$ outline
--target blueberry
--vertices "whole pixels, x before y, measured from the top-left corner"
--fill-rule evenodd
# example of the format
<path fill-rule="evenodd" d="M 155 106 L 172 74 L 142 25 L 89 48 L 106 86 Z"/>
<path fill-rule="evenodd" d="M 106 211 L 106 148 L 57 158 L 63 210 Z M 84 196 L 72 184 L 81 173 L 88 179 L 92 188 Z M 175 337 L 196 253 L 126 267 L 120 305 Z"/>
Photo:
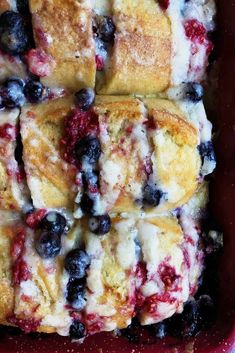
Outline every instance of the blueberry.
<path fill-rule="evenodd" d="M 43 84 L 38 81 L 35 81 L 31 80 L 27 82 L 24 89 L 24 93 L 28 101 L 32 103 L 37 103 L 42 101 L 47 95 L 47 90 L 43 85 Z"/>
<path fill-rule="evenodd" d="M 157 338 L 162 339 L 167 336 L 167 325 L 165 321 L 163 321 L 149 326 L 149 329 L 152 335 Z"/>
<path fill-rule="evenodd" d="M 114 24 L 112 18 L 107 16 L 100 16 L 98 20 L 98 34 L 101 40 L 105 42 L 113 42 L 114 38 L 115 30 L 116 29 Z"/>
<path fill-rule="evenodd" d="M 190 82 L 190 83 L 185 84 L 185 98 L 190 100 L 191 101 L 195 103 L 200 101 L 203 97 L 204 92 L 203 87 L 199 84 L 194 82 Z"/>
<path fill-rule="evenodd" d="M 23 54 L 29 47 L 29 39 L 26 27 L 23 16 L 19 13 L 12 11 L 6 11 L 0 15 L 0 47 L 3 51 L 12 55 L 16 55 Z"/>
<path fill-rule="evenodd" d="M 216 311 L 215 304 L 211 297 L 208 295 L 201 295 L 199 298 L 198 302 L 199 312 L 202 324 L 202 325 L 204 329 L 210 327 L 214 322 L 216 318 Z"/>
<path fill-rule="evenodd" d="M 202 238 L 205 250 L 207 254 L 211 254 L 215 253 L 215 254 L 221 251 L 223 247 L 223 234 L 220 230 L 219 232 L 216 227 L 213 227 L 213 228 L 206 230 L 204 230 L 202 234 Z"/>
<path fill-rule="evenodd" d="M 77 279 L 71 278 L 73 279 L 70 279 L 67 285 L 67 300 L 71 305 L 73 308 L 79 311 L 83 310 L 86 304 L 85 295 L 84 281 Z"/>
<path fill-rule="evenodd" d="M 74 249 L 68 253 L 65 259 L 64 266 L 69 275 L 75 278 L 76 278 L 80 279 L 85 277 L 86 275 L 86 271 L 90 263 L 90 258 L 86 252 L 82 250 L 78 249 Z"/>
<path fill-rule="evenodd" d="M 215 161 L 216 159 L 214 150 L 212 141 L 208 141 L 204 143 L 201 143 L 198 147 L 199 152 L 203 160 L 206 158 L 207 159 L 211 161 Z"/>
<path fill-rule="evenodd" d="M 111 220 L 109 216 L 110 215 L 100 215 L 102 216 L 98 216 L 90 218 L 89 223 L 89 228 L 92 233 L 99 235 L 103 235 L 109 232 L 111 227 Z"/>
<path fill-rule="evenodd" d="M 128 339 L 129 342 L 137 344 L 140 343 L 140 325 L 137 319 L 135 318 L 134 318 L 131 323 L 127 328 L 123 329 L 120 330 L 121 335 Z"/>
<path fill-rule="evenodd" d="M 45 259 L 52 258 L 56 257 L 59 253 L 61 249 L 61 239 L 59 235 L 55 233 L 43 231 L 37 239 L 35 245 L 36 250 L 40 257 Z"/>
<path fill-rule="evenodd" d="M 95 98 L 95 94 L 93 89 L 89 88 L 85 89 L 83 89 L 75 93 L 75 97 L 76 105 L 79 109 L 85 111 L 89 110 L 92 105 L 93 105 Z"/>
<path fill-rule="evenodd" d="M 6 80 L 0 90 L 0 95 L 2 100 L 2 104 L 7 108 L 9 108 L 22 107 L 25 103 L 25 97 L 23 91 L 24 85 L 23 80 L 16 78 L 12 78 L 14 79 L 10 79 Z"/>
<path fill-rule="evenodd" d="M 16 1 L 17 5 L 17 10 L 24 15 L 29 13 L 29 11 L 28 0 L 18 0 Z"/>
<path fill-rule="evenodd" d="M 76 320 L 75 319 L 70 327 L 69 334 L 70 338 L 75 339 L 80 339 L 84 337 L 85 337 L 86 333 L 85 327 L 80 321 Z"/>
<path fill-rule="evenodd" d="M 160 202 L 163 195 L 162 191 L 161 191 L 154 186 L 148 184 L 144 187 L 143 194 L 143 201 L 144 205 L 154 207 L 158 206 Z"/>
<path fill-rule="evenodd" d="M 196 336 L 196 334 L 198 334 L 202 327 L 202 320 L 200 315 L 199 308 L 197 301 L 193 300 L 188 302 L 184 305 L 184 309 L 182 313 L 181 314 L 177 314 L 173 316 L 168 321 L 168 330 L 171 335 L 177 337 L 184 338 L 188 338 Z"/>
<path fill-rule="evenodd" d="M 101 154 L 101 146 L 99 140 L 95 137 L 87 136 L 79 141 L 76 145 L 75 148 L 75 152 L 77 159 L 81 161 L 84 160 L 89 163 L 96 163 L 98 160 Z"/>
<path fill-rule="evenodd" d="M 85 214 L 93 216 L 94 214 L 94 201 L 89 197 L 87 193 L 84 193 L 82 196 L 80 204 L 81 209 Z"/>
<path fill-rule="evenodd" d="M 67 222 L 65 217 L 59 213 L 54 211 L 47 213 L 47 215 L 40 221 L 40 226 L 43 230 L 47 230 L 49 232 L 55 233 L 59 235 L 62 235 L 66 229 L 67 225 Z"/>

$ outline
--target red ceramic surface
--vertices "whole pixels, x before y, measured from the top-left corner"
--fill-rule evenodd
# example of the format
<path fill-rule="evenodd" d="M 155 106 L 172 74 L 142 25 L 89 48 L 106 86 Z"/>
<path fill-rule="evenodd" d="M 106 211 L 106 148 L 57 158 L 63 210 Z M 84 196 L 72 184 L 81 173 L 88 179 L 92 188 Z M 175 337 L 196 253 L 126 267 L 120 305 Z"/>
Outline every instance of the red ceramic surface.
<path fill-rule="evenodd" d="M 218 161 L 216 176 L 211 185 L 211 203 L 213 215 L 224 231 L 224 249 L 219 268 L 220 280 L 219 288 L 220 298 L 219 316 L 216 324 L 211 331 L 204 332 L 191 341 L 183 342 L 170 339 L 156 342 L 144 341 L 139 346 L 129 342 L 123 338 L 115 338 L 110 334 L 98 334 L 87 339 L 84 344 L 80 345 L 70 342 L 70 339 L 61 337 L 57 335 L 22 335 L 6 332 L 1 328 L 0 335 L 0 353 L 101 353 L 194 353 L 235 353 L 235 1 L 229 0 L 218 0 L 219 26 L 220 73 L 218 97 L 218 116 L 215 122 L 216 130 L 219 131 L 216 148 Z"/>

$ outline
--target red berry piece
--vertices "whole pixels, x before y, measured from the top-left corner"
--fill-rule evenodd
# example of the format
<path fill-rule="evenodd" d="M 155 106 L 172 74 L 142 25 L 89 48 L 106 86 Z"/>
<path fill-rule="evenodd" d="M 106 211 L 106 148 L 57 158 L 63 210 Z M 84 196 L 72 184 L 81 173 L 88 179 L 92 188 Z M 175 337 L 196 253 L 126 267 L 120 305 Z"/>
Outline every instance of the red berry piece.
<path fill-rule="evenodd" d="M 34 74 L 40 77 L 42 77 L 49 76 L 54 66 L 54 63 L 52 57 L 44 52 L 43 50 L 39 49 L 31 49 L 25 56 L 25 58 L 27 62 L 29 71 Z"/>
<path fill-rule="evenodd" d="M 160 6 L 162 9 L 163 10 L 167 10 L 169 6 L 170 2 L 170 0 L 158 0 L 158 2 Z"/>
<path fill-rule="evenodd" d="M 95 58 L 96 62 L 96 67 L 98 71 L 102 71 L 104 68 L 104 61 L 103 57 L 102 57 L 98 55 L 97 54 Z"/>
<path fill-rule="evenodd" d="M 26 217 L 26 223 L 30 228 L 35 229 L 36 229 L 43 218 L 46 214 L 48 212 L 44 209 L 39 209 L 31 213 L 29 213 Z"/>
<path fill-rule="evenodd" d="M 203 44 L 207 38 L 207 33 L 206 29 L 202 23 L 195 19 L 191 19 L 191 20 L 186 21 L 184 25 L 186 35 L 192 42 L 197 43 Z"/>

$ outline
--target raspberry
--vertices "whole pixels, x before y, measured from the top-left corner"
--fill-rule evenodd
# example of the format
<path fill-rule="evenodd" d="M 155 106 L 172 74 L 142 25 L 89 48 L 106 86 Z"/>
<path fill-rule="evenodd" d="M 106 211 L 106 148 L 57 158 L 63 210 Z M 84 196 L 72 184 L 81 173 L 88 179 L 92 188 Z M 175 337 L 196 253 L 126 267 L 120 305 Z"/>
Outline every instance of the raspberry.
<path fill-rule="evenodd" d="M 97 55 L 96 56 L 95 58 L 96 62 L 96 66 L 98 71 L 102 71 L 104 68 L 104 60 L 101 56 Z"/>
<path fill-rule="evenodd" d="M 41 320 L 37 320 L 33 318 L 21 319 L 16 317 L 16 315 L 11 315 L 13 316 L 8 317 L 7 321 L 10 323 L 19 327 L 26 333 L 34 332 L 37 331 L 37 330 L 41 323 Z"/>
<path fill-rule="evenodd" d="M 47 211 L 44 209 L 39 209 L 27 215 L 26 220 L 25 220 L 27 225 L 31 228 L 34 229 L 36 229 L 42 219 L 45 215 Z"/>
<path fill-rule="evenodd" d="M 25 56 L 28 66 L 30 72 L 40 77 L 44 77 L 50 75 L 51 72 L 53 68 L 54 64 L 53 60 L 51 56 L 46 54 L 43 50 L 39 49 L 31 49 Z"/>
<path fill-rule="evenodd" d="M 168 6 L 169 8 L 170 0 L 158 0 L 159 4 L 162 9 L 163 10 L 167 10 Z"/>
<path fill-rule="evenodd" d="M 207 34 L 206 29 L 203 24 L 198 21 L 194 19 L 192 19 L 187 21 L 186 21 L 184 25 L 186 35 L 192 42 L 197 43 L 203 44 L 206 40 Z"/>
<path fill-rule="evenodd" d="M 16 138 L 16 128 L 12 125 L 8 123 L 5 124 L 1 126 L 0 127 L 0 138 L 3 138 L 10 141 L 14 141 Z"/>
<path fill-rule="evenodd" d="M 99 124 L 97 115 L 91 111 L 82 111 L 78 109 L 72 112 L 65 120 L 65 134 L 61 142 L 63 149 L 63 158 L 69 163 L 76 165 L 77 163 L 77 159 L 75 155 L 75 147 L 78 141 L 87 136 L 92 135 L 97 135 L 99 130 Z"/>
<path fill-rule="evenodd" d="M 179 275 L 176 274 L 175 268 L 167 264 L 161 263 L 159 267 L 159 274 L 161 279 L 165 286 L 169 287 L 173 285 L 175 281 L 179 278 Z"/>

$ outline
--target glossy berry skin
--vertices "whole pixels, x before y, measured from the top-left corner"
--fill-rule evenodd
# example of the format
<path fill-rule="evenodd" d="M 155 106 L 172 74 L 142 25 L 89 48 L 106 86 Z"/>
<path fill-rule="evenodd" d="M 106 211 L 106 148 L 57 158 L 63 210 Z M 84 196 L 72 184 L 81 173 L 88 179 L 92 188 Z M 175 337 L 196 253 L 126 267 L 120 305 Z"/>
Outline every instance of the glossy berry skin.
<path fill-rule="evenodd" d="M 182 314 L 177 314 L 170 318 L 168 322 L 168 328 L 170 335 L 175 336 L 173 337 L 187 338 L 194 337 L 201 329 L 201 319 L 198 306 L 196 301 L 190 301 L 185 304 Z"/>
<path fill-rule="evenodd" d="M 135 344 L 139 344 L 140 342 L 140 325 L 137 319 L 135 318 L 133 318 L 131 323 L 127 328 L 120 330 L 121 335 L 127 339 L 128 339 L 128 341 Z"/>
<path fill-rule="evenodd" d="M 190 82 L 190 83 L 185 84 L 185 93 L 184 91 L 185 98 L 195 103 L 200 102 L 198 101 L 202 100 L 204 92 L 203 87 L 199 84 L 194 82 Z"/>
<path fill-rule="evenodd" d="M 116 29 L 114 24 L 112 18 L 107 16 L 100 16 L 98 24 L 98 34 L 101 40 L 105 42 L 113 42 L 114 38 L 115 30 Z"/>
<path fill-rule="evenodd" d="M 87 89 L 83 89 L 75 93 L 75 103 L 78 108 L 83 111 L 86 111 L 90 109 L 93 104 L 95 99 L 95 95 L 94 90 L 90 88 L 85 88 Z"/>
<path fill-rule="evenodd" d="M 214 150 L 213 145 L 214 144 L 210 141 L 203 143 L 201 143 L 198 147 L 198 149 L 203 161 L 205 157 L 206 158 L 211 161 L 215 161 L 216 159 Z"/>
<path fill-rule="evenodd" d="M 80 204 L 81 210 L 86 214 L 92 216 L 94 215 L 94 204 L 93 200 L 89 197 L 87 193 L 84 193 L 82 196 Z"/>
<path fill-rule="evenodd" d="M 12 55 L 16 55 L 23 54 L 28 49 L 29 45 L 29 39 L 24 19 L 19 13 L 12 11 L 7 11 L 2 13 L 0 17 L 0 49 L 7 53 Z"/>
<path fill-rule="evenodd" d="M 70 338 L 75 339 L 80 339 L 84 337 L 85 337 L 86 333 L 85 327 L 80 321 L 76 320 L 75 319 L 70 327 L 69 334 Z"/>
<path fill-rule="evenodd" d="M 216 312 L 214 303 L 210 296 L 206 295 L 201 295 L 198 300 L 193 300 L 188 302 L 184 305 L 184 309 L 182 313 L 174 315 L 173 317 L 167 320 L 168 332 L 173 336 L 183 338 L 188 338 L 196 336 L 201 330 L 210 327 L 216 318 Z"/>
<path fill-rule="evenodd" d="M 205 329 L 211 326 L 214 322 L 216 318 L 216 309 L 214 301 L 212 299 L 209 295 L 201 295 L 198 300 L 197 302 L 199 310 L 199 312 L 202 324 L 202 328 Z"/>
<path fill-rule="evenodd" d="M 79 311 L 83 310 L 86 304 L 85 295 L 85 291 L 84 282 L 83 280 L 75 279 L 71 278 L 73 279 L 70 279 L 67 285 L 67 296 L 66 298 L 69 304 L 75 309 Z"/>
<path fill-rule="evenodd" d="M 85 161 L 88 163 L 93 164 L 97 162 L 101 154 L 101 146 L 99 141 L 96 137 L 88 136 L 82 139 L 76 144 L 75 149 L 76 158 L 80 161 Z"/>
<path fill-rule="evenodd" d="M 40 235 L 36 240 L 35 244 L 35 248 L 40 257 L 44 259 L 47 259 L 56 257 L 59 253 L 61 249 L 61 239 L 59 235 L 55 233 L 43 231 Z"/>
<path fill-rule="evenodd" d="M 57 212 L 52 212 L 54 211 L 47 213 L 45 217 L 41 220 L 40 225 L 41 228 L 49 232 L 55 233 L 59 235 L 62 235 L 66 229 L 67 223 L 66 219 L 64 216 Z"/>
<path fill-rule="evenodd" d="M 64 266 L 66 270 L 70 276 L 75 278 L 80 279 L 84 278 L 86 275 L 86 271 L 90 263 L 90 258 L 86 252 L 82 250 L 78 249 L 73 249 L 75 250 L 70 251 L 67 255 L 64 262 Z"/>
<path fill-rule="evenodd" d="M 167 334 L 167 324 L 163 321 L 149 326 L 149 329 L 152 335 L 155 337 L 159 339 L 163 339 Z"/>
<path fill-rule="evenodd" d="M 103 235 L 109 232 L 111 227 L 111 220 L 109 216 L 110 215 L 100 215 L 102 216 L 98 216 L 90 218 L 89 223 L 89 228 L 91 232 L 97 235 Z"/>
<path fill-rule="evenodd" d="M 155 185 L 148 185 L 148 184 L 144 187 L 143 194 L 143 203 L 145 206 L 149 206 L 154 207 L 158 206 L 160 202 L 163 195 L 162 191 L 158 190 Z"/>
<path fill-rule="evenodd" d="M 17 10 L 24 15 L 29 13 L 29 9 L 28 0 L 18 0 L 16 1 L 17 5 Z"/>
<path fill-rule="evenodd" d="M 27 99 L 30 103 L 37 103 L 42 101 L 47 95 L 46 88 L 38 81 L 33 81 L 31 80 L 27 82 L 24 89 L 24 93 Z"/>
<path fill-rule="evenodd" d="M 6 80 L 3 85 L 0 89 L 0 94 L 2 101 L 2 103 L 5 108 L 9 108 L 11 109 L 17 107 L 22 107 L 25 103 L 26 102 L 23 90 L 24 83 L 23 80 L 17 78 L 13 79 Z"/>

